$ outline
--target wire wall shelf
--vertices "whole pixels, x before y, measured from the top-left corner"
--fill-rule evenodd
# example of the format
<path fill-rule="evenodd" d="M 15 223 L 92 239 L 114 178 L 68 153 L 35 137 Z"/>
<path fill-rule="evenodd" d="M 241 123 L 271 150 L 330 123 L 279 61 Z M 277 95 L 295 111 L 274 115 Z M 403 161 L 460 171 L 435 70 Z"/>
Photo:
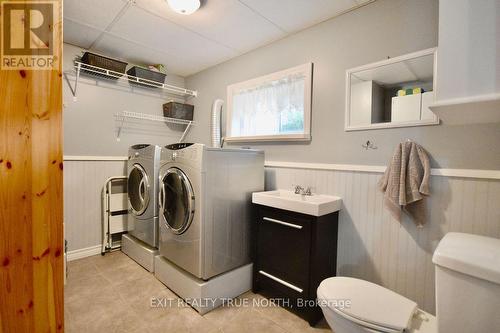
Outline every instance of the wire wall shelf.
<path fill-rule="evenodd" d="M 120 138 L 124 124 L 128 120 L 142 120 L 147 121 L 167 123 L 181 125 L 186 125 L 183 133 L 179 141 L 182 142 L 185 138 L 192 125 L 195 125 L 194 121 L 174 118 L 165 117 L 156 115 L 148 114 L 126 111 L 122 111 L 115 114 L 115 118 L 119 124 L 117 134 L 117 141 L 120 141 Z"/>
<path fill-rule="evenodd" d="M 122 87 L 128 87 L 133 93 L 136 88 L 143 89 L 168 95 L 180 97 L 186 99 L 197 96 L 197 91 L 187 89 L 171 85 L 126 74 L 99 67 L 86 64 L 75 60 L 73 69 L 64 73 L 65 78 L 70 88 L 74 100 L 77 101 L 77 87 L 83 73 L 86 79 L 87 78 L 98 81 L 106 81 Z M 75 76 L 74 84 L 72 85 L 68 76 Z"/>

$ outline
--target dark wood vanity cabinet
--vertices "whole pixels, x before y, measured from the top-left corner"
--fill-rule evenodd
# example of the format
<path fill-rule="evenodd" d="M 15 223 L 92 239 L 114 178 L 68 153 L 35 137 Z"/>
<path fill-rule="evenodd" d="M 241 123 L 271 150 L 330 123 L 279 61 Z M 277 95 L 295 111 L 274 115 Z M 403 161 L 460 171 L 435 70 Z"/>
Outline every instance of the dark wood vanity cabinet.
<path fill-rule="evenodd" d="M 316 299 L 316 291 L 322 280 L 336 275 L 337 244 L 338 228 L 338 212 L 332 213 L 318 217 L 254 204 L 254 220 L 252 225 L 253 263 L 253 292 L 277 299 L 279 305 L 283 305 L 305 318 L 313 326 L 322 316 L 321 309 L 317 306 L 311 306 Z"/>

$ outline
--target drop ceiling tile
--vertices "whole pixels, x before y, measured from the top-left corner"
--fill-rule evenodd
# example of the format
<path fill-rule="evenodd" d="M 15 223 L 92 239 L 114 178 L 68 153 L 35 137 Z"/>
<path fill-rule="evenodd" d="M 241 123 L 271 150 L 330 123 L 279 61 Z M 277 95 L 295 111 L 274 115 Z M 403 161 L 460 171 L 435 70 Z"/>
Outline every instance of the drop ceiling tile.
<path fill-rule="evenodd" d="M 104 30 L 113 20 L 120 11 L 127 3 L 127 1 L 123 0 L 66 0 L 64 2 L 64 17 L 74 21 L 90 25 L 98 29 Z"/>
<path fill-rule="evenodd" d="M 302 29 L 326 19 L 369 0 L 203 0 L 201 9 L 192 15 L 186 16 L 172 12 L 165 0 L 65 0 L 64 6 L 65 24 L 65 41 L 88 49 L 99 35 L 117 16 L 125 6 L 130 6 L 122 14 L 110 31 L 92 49 L 131 61 L 147 63 L 159 62 L 167 65 L 173 73 L 180 75 L 189 75 L 285 36 L 290 32 Z"/>
<path fill-rule="evenodd" d="M 136 0 L 136 5 L 145 10 L 167 19 L 188 29 L 196 32 L 210 39 L 237 50 L 241 53 L 252 49 L 284 36 L 285 32 L 268 20 L 237 0 L 211 0 L 204 2 L 203 6 L 198 11 L 191 15 L 181 15 L 171 10 L 166 1 L 162 0 Z"/>
<path fill-rule="evenodd" d="M 288 32 L 300 30 L 328 19 L 358 5 L 355 0 L 271 0 L 239 0 Z"/>
<path fill-rule="evenodd" d="M 64 21 L 64 27 L 63 38 L 64 42 L 81 47 L 87 50 L 102 32 L 93 28 L 73 21 L 69 19 L 65 18 Z"/>
<path fill-rule="evenodd" d="M 165 65 L 168 73 L 179 75 L 184 77 L 195 73 L 228 59 L 220 55 L 208 57 L 202 56 L 198 53 L 182 54 L 177 54 L 165 53 L 118 37 L 110 34 L 106 33 L 100 41 L 92 48 L 99 53 L 120 59 L 136 64 L 152 64 L 161 63 Z"/>
<path fill-rule="evenodd" d="M 229 57 L 237 55 L 236 51 L 205 38 L 194 32 L 188 30 L 178 25 L 157 16 L 151 14 L 137 7 L 131 7 L 113 27 L 110 33 L 118 37 L 149 47 L 158 51 L 173 54 L 180 58 L 205 58 L 210 61 L 216 58 L 225 59 Z"/>

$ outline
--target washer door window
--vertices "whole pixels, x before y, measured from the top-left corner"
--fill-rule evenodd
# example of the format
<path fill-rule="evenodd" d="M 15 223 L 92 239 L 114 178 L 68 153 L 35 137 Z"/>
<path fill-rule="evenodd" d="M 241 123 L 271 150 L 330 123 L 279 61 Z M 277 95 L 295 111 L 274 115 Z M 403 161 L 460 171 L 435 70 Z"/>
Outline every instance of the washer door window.
<path fill-rule="evenodd" d="M 140 164 L 134 164 L 129 174 L 128 179 L 128 196 L 131 207 L 134 214 L 139 215 L 143 214 L 147 208 L 149 203 L 149 180 L 147 175 L 145 171 Z"/>
<path fill-rule="evenodd" d="M 160 196 L 159 200 L 161 205 L 160 209 L 167 227 L 175 234 L 181 234 L 188 229 L 192 221 L 194 214 L 194 203 L 195 199 L 193 190 L 191 184 L 183 171 L 177 168 L 169 168 L 161 181 L 160 192 Z"/>

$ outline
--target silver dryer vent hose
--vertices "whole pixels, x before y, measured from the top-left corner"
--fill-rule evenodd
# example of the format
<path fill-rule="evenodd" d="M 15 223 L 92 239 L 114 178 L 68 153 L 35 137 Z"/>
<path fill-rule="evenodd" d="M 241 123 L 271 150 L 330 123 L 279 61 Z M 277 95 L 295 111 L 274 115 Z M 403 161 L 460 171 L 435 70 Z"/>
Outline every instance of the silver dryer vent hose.
<path fill-rule="evenodd" d="M 216 99 L 213 103 L 212 109 L 211 120 L 211 146 L 214 148 L 222 148 L 221 132 L 222 120 L 222 107 L 225 102 L 221 99 Z"/>

